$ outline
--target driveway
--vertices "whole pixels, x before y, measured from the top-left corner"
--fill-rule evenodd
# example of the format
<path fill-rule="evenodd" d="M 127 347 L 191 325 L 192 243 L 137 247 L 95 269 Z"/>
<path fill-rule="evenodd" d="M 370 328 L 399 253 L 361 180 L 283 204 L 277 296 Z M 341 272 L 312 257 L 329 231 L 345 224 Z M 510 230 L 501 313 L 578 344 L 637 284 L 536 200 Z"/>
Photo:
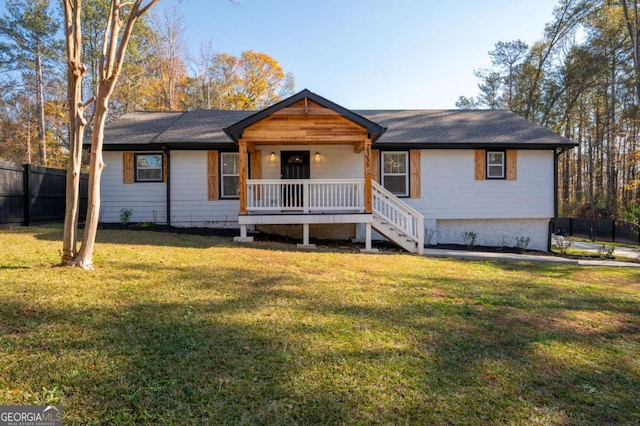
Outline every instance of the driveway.
<path fill-rule="evenodd" d="M 614 251 L 614 256 L 618 256 L 623 257 L 639 259 L 640 257 L 640 253 L 637 249 L 625 247 L 616 247 Z M 571 248 L 581 250 L 596 253 L 598 253 L 598 248 L 601 247 L 601 244 L 592 243 L 588 242 L 577 241 L 573 241 Z"/>

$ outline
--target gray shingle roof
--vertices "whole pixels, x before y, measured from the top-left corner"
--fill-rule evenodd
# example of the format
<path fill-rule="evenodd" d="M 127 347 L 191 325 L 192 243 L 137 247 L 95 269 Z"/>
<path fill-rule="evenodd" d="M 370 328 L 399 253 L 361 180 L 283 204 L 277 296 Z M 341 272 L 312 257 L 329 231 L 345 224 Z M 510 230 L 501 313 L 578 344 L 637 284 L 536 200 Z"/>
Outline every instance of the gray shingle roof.
<path fill-rule="evenodd" d="M 393 145 L 414 145 L 424 147 L 461 147 L 467 145 L 500 145 L 570 147 L 576 145 L 570 141 L 509 111 L 503 110 L 354 110 L 353 112 L 388 128 L 376 144 Z M 198 110 L 185 112 L 137 112 L 127 114 L 109 124 L 105 129 L 105 137 L 104 142 L 106 146 L 124 145 L 193 144 L 197 145 L 202 143 L 227 144 L 232 143 L 231 139 L 224 133 L 223 128 L 230 126 L 252 115 L 255 111 Z"/>
<path fill-rule="evenodd" d="M 222 129 L 247 117 L 256 112 L 254 111 L 197 110 L 185 112 L 179 120 L 156 138 L 155 143 L 190 142 L 221 142 L 226 143 L 231 142 L 230 138 L 226 135 Z"/>
<path fill-rule="evenodd" d="M 167 130 L 184 114 L 180 112 L 133 112 L 123 116 L 106 125 L 104 141 L 105 144 L 118 144 L 122 143 L 131 144 L 140 144 L 142 145 L 152 143 L 154 139 Z"/>
<path fill-rule="evenodd" d="M 410 143 L 455 144 L 538 144 L 561 145 L 572 144 L 568 140 L 508 110 L 361 110 L 356 112 L 388 128 L 378 143 Z"/>

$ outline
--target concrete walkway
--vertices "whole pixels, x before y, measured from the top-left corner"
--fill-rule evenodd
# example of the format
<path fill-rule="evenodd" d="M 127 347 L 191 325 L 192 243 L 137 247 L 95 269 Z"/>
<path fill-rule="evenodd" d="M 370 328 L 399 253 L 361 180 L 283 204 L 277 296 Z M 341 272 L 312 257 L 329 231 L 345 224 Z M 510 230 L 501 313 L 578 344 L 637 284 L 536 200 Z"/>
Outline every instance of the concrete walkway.
<path fill-rule="evenodd" d="M 430 257 L 456 258 L 460 259 L 481 260 L 506 261 L 546 262 L 551 263 L 575 265 L 588 266 L 601 266 L 624 267 L 640 268 L 640 263 L 623 262 L 610 260 L 572 259 L 549 255 L 537 255 L 509 253 L 483 252 L 460 250 L 434 249 L 424 249 L 424 255 Z M 597 244 L 595 251 L 597 254 Z"/>

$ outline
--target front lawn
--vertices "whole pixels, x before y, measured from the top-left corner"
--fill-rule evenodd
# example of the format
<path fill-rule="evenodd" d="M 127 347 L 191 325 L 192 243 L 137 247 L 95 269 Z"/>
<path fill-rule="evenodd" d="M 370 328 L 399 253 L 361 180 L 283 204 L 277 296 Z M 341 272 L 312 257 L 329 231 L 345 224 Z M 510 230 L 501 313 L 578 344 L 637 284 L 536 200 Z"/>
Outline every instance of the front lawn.
<path fill-rule="evenodd" d="M 294 251 L 291 246 L 262 243 L 241 247 L 221 238 L 138 231 L 100 231 L 95 261 L 98 269 L 92 272 L 59 267 L 61 228 L 49 225 L 0 232 L 0 405 L 61 403 L 66 424 L 282 424 L 474 424 L 639 424 L 640 418 L 640 270 L 631 268 L 590 268 L 544 263 L 498 263 L 434 259 L 402 254 L 363 255 L 345 251 Z"/>

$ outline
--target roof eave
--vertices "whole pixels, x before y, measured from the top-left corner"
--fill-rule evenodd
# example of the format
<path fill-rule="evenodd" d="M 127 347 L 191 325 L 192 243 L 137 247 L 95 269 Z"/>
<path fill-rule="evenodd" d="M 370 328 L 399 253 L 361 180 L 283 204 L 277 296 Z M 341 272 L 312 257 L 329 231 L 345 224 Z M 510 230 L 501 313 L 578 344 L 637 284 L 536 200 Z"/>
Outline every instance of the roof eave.
<path fill-rule="evenodd" d="M 409 149 L 413 148 L 424 149 L 508 149 L 535 150 L 552 150 L 561 149 L 564 151 L 577 147 L 577 143 L 523 143 L 477 142 L 388 142 L 377 142 L 375 148 L 398 149 Z"/>

